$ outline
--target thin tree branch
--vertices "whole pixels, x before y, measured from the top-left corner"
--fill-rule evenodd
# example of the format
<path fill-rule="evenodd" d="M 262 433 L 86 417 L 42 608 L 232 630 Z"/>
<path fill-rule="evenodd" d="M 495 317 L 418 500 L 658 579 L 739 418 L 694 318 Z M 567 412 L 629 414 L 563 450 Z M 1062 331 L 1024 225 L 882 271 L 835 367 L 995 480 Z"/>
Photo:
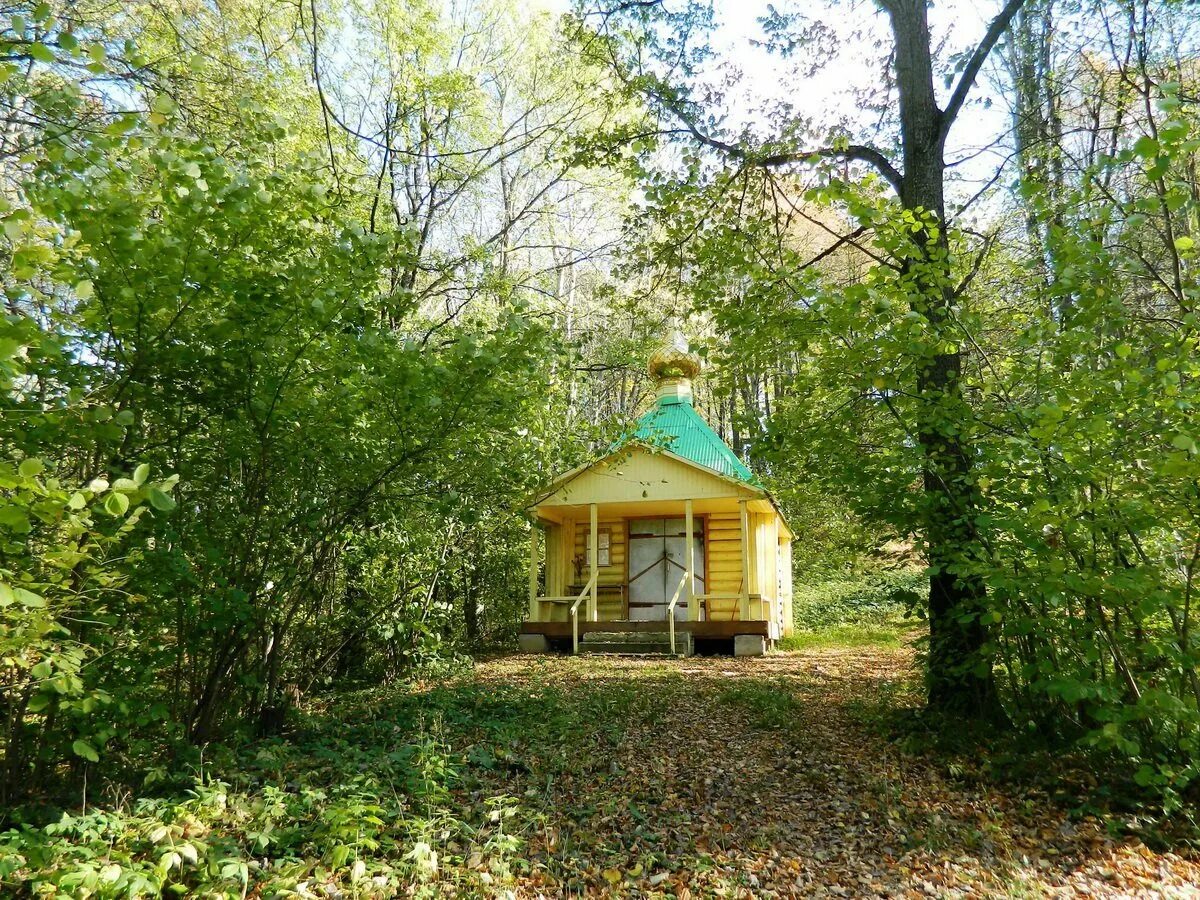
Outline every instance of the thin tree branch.
<path fill-rule="evenodd" d="M 944 141 L 966 100 L 985 61 L 1015 15 L 1024 4 L 1026 0 L 1007 0 L 1006 4 L 990 24 L 984 36 L 973 52 L 956 85 L 946 107 L 941 114 L 941 122 L 939 130 L 939 140 Z"/>
<path fill-rule="evenodd" d="M 738 144 L 731 143 L 712 136 L 701 129 L 677 101 L 654 90 L 651 95 L 677 118 L 694 138 L 701 143 L 735 158 L 760 167 L 773 168 L 793 163 L 810 162 L 814 157 L 840 159 L 867 162 L 899 192 L 902 180 L 901 173 L 882 152 L 875 148 L 864 145 L 850 144 L 843 147 L 832 146 L 796 151 L 762 154 Z"/>

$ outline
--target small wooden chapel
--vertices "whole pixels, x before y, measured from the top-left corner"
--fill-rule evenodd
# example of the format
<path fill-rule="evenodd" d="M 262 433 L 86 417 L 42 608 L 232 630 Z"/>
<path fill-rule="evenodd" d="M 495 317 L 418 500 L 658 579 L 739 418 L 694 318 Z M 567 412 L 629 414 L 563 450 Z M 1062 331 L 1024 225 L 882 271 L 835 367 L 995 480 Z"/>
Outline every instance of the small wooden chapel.
<path fill-rule="evenodd" d="M 697 650 L 759 656 L 792 630 L 791 532 L 768 491 L 693 406 L 692 382 L 701 366 L 678 334 L 675 340 L 652 355 L 648 369 L 657 386 L 653 402 L 632 431 L 615 441 L 600 459 L 557 476 L 537 496 L 527 510 L 533 520 L 528 611 L 519 641 L 528 653 L 559 649 L 634 652 L 655 648 L 680 655 Z"/>

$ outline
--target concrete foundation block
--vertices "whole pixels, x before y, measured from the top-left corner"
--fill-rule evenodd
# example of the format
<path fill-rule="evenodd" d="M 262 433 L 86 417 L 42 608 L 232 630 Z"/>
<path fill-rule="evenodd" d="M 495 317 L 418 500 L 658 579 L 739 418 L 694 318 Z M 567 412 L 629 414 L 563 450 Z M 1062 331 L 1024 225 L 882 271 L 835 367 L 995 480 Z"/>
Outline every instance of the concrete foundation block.
<path fill-rule="evenodd" d="M 760 635 L 735 635 L 734 640 L 734 657 L 761 656 L 765 655 L 766 649 L 766 639 Z"/>
<path fill-rule="evenodd" d="M 520 653 L 535 654 L 549 653 L 550 648 L 546 636 L 541 634 L 521 633 L 518 637 L 518 645 Z"/>

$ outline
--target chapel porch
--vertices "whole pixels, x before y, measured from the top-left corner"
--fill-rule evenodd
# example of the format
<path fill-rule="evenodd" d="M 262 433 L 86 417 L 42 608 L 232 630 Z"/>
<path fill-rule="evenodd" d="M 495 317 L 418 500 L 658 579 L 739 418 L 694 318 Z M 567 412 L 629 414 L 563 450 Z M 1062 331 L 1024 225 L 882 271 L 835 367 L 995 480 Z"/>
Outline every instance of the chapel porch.
<path fill-rule="evenodd" d="M 577 649 L 587 635 L 601 632 L 690 634 L 692 641 L 729 641 L 740 636 L 757 639 L 765 647 L 781 636 L 790 620 L 790 536 L 769 500 L 753 497 L 725 496 L 681 500 L 583 504 L 539 507 L 530 550 L 529 610 L 521 634 L 543 636 L 550 645 Z M 522 639 L 527 649 L 541 645 Z"/>

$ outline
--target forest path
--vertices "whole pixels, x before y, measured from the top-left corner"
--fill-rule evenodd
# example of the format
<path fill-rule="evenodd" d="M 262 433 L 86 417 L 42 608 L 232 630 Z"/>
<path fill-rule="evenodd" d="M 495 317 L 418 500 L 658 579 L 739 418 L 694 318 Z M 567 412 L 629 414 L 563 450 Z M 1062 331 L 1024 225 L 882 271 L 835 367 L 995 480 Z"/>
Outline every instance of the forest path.
<path fill-rule="evenodd" d="M 635 896 L 1040 896 L 1200 897 L 1200 865 L 1172 853 L 1155 853 L 1135 839 L 1113 840 L 1095 816 L 1072 817 L 1040 788 L 977 777 L 969 761 L 959 765 L 927 755 L 904 753 L 870 724 L 881 701 L 915 699 L 910 650 L 834 649 L 777 654 L 761 659 L 700 658 L 672 661 L 619 658 L 510 657 L 482 663 L 474 679 L 587 699 L 588 719 L 571 762 L 544 770 L 530 759 L 525 796 L 536 796 L 545 815 L 521 852 L 534 867 L 518 889 L 529 896 L 599 892 Z"/>

